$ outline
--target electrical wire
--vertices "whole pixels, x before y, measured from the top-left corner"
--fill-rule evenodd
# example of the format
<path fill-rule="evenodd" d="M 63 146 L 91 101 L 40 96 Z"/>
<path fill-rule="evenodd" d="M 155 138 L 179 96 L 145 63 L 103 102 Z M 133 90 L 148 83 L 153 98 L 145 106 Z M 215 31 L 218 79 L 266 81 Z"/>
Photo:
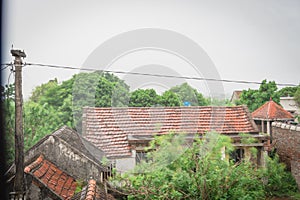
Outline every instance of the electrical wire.
<path fill-rule="evenodd" d="M 47 64 L 35 63 L 25 63 L 24 66 L 36 66 L 52 68 L 63 69 L 76 70 L 89 71 L 93 72 L 98 71 L 110 73 L 123 74 L 135 75 L 146 76 L 158 77 L 167 78 L 186 79 L 189 80 L 210 81 L 223 82 L 229 83 L 248 84 L 256 84 L 260 86 L 261 82 L 252 81 L 234 80 L 225 79 L 207 78 L 199 77 L 179 76 L 169 75 L 153 74 L 147 73 L 122 71 L 106 70 L 99 70 L 91 68 L 81 68 L 68 66 L 56 65 Z M 297 86 L 296 84 L 284 83 L 275 83 L 279 86 Z"/>
<path fill-rule="evenodd" d="M 9 74 L 7 82 L 7 86 L 11 85 L 10 84 L 10 78 L 12 74 L 15 76 L 13 67 L 12 66 L 11 70 L 10 74 Z"/>
<path fill-rule="evenodd" d="M 12 65 L 12 63 L 1 63 L 1 66 Z"/>
<path fill-rule="evenodd" d="M 12 63 L 4 63 L 6 64 L 1 64 L 1 66 L 6 66 L 0 69 L 2 70 L 0 71 L 4 70 L 10 66 L 12 66 Z"/>

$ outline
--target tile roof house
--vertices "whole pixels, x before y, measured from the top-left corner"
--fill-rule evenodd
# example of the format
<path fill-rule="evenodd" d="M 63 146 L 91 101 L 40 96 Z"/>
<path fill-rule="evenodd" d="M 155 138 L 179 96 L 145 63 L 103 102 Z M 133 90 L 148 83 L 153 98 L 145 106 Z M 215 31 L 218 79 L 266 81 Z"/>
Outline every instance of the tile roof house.
<path fill-rule="evenodd" d="M 115 161 L 117 170 L 122 171 L 130 170 L 134 167 L 136 162 L 135 157 L 138 152 L 143 150 L 154 137 L 156 135 L 161 135 L 170 133 L 170 131 L 178 133 L 184 133 L 193 138 L 195 134 L 200 136 L 204 134 L 208 131 L 215 131 L 229 136 L 233 138 L 237 138 L 239 133 L 249 133 L 254 137 L 260 138 L 259 132 L 246 106 L 224 107 L 198 106 L 200 107 L 140 107 L 118 108 L 103 108 L 85 107 L 83 112 L 82 131 L 82 136 L 100 149 L 104 151 L 108 158 Z M 262 138 L 258 146 L 263 146 L 264 139 Z"/>
<path fill-rule="evenodd" d="M 271 122 L 276 121 L 283 121 L 281 122 L 294 120 L 293 116 L 279 105 L 275 102 L 271 99 L 253 112 L 252 111 L 252 116 L 260 131 L 264 133 L 266 133 L 272 136 L 271 129 Z"/>
<path fill-rule="evenodd" d="M 92 177 L 97 180 L 97 184 L 103 185 L 105 177 L 106 178 L 109 172 L 109 168 L 100 163 L 101 159 L 105 156 L 104 152 L 95 147 L 95 146 L 83 138 L 76 132 L 70 128 L 63 126 L 63 127 L 51 134 L 46 136 L 43 138 L 26 152 L 24 162 L 25 163 L 24 172 L 26 176 L 26 194 L 29 199 L 71 199 L 75 192 L 77 185 L 77 181 L 88 180 Z M 13 165 L 7 173 L 8 181 L 9 184 L 13 184 L 14 174 L 15 169 Z"/>

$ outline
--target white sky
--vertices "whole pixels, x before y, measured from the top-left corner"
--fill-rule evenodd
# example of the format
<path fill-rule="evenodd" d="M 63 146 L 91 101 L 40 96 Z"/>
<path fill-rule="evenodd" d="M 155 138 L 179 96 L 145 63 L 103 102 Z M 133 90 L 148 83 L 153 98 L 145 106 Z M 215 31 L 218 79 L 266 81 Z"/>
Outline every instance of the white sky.
<path fill-rule="evenodd" d="M 260 81 L 264 79 L 274 80 L 278 83 L 285 83 L 300 84 L 300 0 L 255 0 L 249 1 L 237 0 L 189 1 L 175 0 L 157 1 L 153 0 L 145 1 L 138 0 L 134 1 L 110 0 L 111 1 L 91 0 L 82 1 L 74 0 L 5 0 L 4 5 L 4 17 L 3 50 L 4 62 L 11 62 L 10 50 L 13 43 L 14 48 L 24 49 L 27 55 L 25 62 L 61 65 L 80 67 L 94 50 L 104 42 L 116 35 L 129 31 L 144 28 L 155 28 L 171 30 L 184 35 L 199 44 L 213 61 L 221 78 L 226 79 L 254 81 Z M 169 55 L 154 53 L 148 55 L 146 50 L 144 53 L 137 53 L 126 56 L 118 60 L 111 68 L 126 71 L 126 66 L 140 66 L 152 64 L 161 64 L 178 71 L 180 75 L 187 75 L 177 69 L 188 69 L 187 64 Z M 25 67 L 23 73 L 23 87 L 24 97 L 27 99 L 34 87 L 57 77 L 60 82 L 67 79 L 79 71 L 31 67 Z M 237 89 L 257 88 L 257 85 L 234 84 L 223 83 L 227 96 Z M 206 93 L 202 83 L 192 82 L 193 86 Z"/>

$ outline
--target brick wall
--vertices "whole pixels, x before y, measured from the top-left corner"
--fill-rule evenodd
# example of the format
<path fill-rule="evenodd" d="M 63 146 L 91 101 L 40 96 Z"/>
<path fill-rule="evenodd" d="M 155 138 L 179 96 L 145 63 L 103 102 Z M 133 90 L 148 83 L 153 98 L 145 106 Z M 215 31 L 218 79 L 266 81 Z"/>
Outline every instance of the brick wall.
<path fill-rule="evenodd" d="M 274 146 L 276 149 L 281 161 L 283 161 L 287 166 L 287 167 L 295 178 L 298 185 L 299 190 L 300 188 L 300 126 L 291 125 L 279 122 L 273 122 L 272 124 L 273 136 L 273 142 Z"/>

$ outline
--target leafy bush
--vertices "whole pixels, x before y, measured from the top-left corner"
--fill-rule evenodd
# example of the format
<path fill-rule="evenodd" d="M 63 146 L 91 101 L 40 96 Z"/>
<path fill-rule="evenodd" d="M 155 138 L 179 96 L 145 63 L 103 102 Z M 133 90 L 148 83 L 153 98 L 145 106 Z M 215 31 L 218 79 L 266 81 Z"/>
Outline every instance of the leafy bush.
<path fill-rule="evenodd" d="M 207 133 L 204 139 L 195 141 L 189 148 L 183 148 L 187 146 L 182 137 L 176 135 L 172 137 L 168 136 L 162 136 L 151 143 L 151 147 L 157 150 L 149 154 L 150 162 L 144 163 L 137 168 L 139 173 L 130 173 L 117 177 L 118 183 L 126 183 L 121 186 L 129 193 L 129 199 L 242 199 L 265 199 L 264 187 L 262 183 L 262 173 L 249 162 L 242 162 L 237 165 L 227 160 L 222 157 L 221 149 L 225 147 L 225 151 L 229 152 L 234 149 L 231 144 L 230 138 L 216 133 Z M 168 164 L 162 165 L 160 164 L 169 158 Z"/>
<path fill-rule="evenodd" d="M 297 192 L 297 185 L 294 178 L 293 177 L 290 172 L 286 171 L 286 167 L 283 163 L 279 163 L 279 159 L 277 155 L 273 158 L 274 159 L 268 157 L 267 160 L 267 167 L 264 169 L 262 169 L 266 183 L 264 185 L 267 196 L 287 196 L 293 193 Z"/>

